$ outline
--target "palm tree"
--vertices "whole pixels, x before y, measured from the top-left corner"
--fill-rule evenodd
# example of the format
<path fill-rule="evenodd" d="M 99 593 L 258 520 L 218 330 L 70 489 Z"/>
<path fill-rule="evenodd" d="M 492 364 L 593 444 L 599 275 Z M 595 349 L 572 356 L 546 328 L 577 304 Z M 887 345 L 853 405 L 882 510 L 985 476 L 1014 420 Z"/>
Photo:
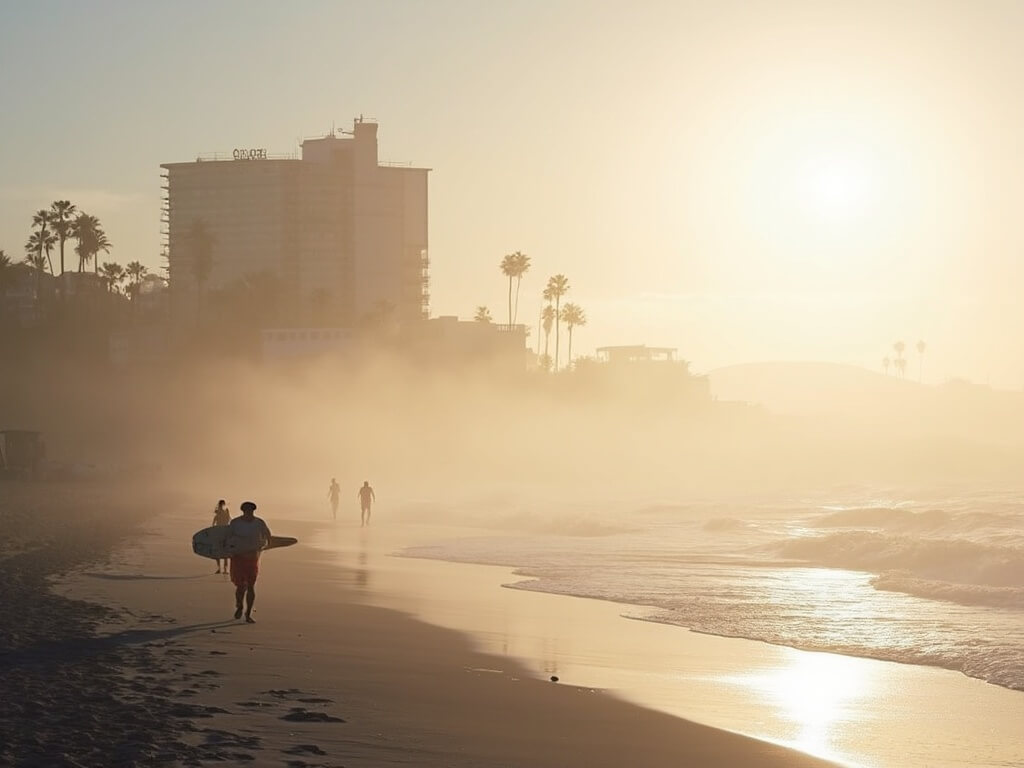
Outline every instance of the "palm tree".
<path fill-rule="evenodd" d="M 48 229 L 51 218 L 50 212 L 44 209 L 41 209 L 33 215 L 33 225 L 38 227 L 38 231 L 33 234 L 40 254 L 45 252 L 49 268 L 50 274 L 54 275 L 53 265 L 50 256 L 50 252 L 52 248 L 56 243 L 58 236 Z"/>
<path fill-rule="evenodd" d="M 556 344 L 554 365 L 554 369 L 557 373 L 559 366 L 560 334 L 560 300 L 562 296 L 566 294 L 569 289 L 568 279 L 563 274 L 558 274 L 548 279 L 547 289 L 555 302 L 555 314 Z"/>
<path fill-rule="evenodd" d="M 515 273 L 516 283 L 515 298 L 512 319 L 512 324 L 517 323 L 518 311 L 518 301 L 521 281 L 523 276 L 530 268 L 530 256 L 517 251 L 512 254 L 515 258 Z"/>
<path fill-rule="evenodd" d="M 523 274 L 530 268 L 530 257 L 517 251 L 503 257 L 500 266 L 502 273 L 507 276 L 509 281 L 508 300 L 508 324 L 512 326 L 517 318 L 519 288 Z M 516 280 L 515 303 L 513 306 L 513 279 Z"/>
<path fill-rule="evenodd" d="M 919 340 L 916 345 L 916 349 L 919 355 L 919 383 L 922 383 L 923 379 L 923 357 L 927 347 L 926 342 L 922 340 Z"/>
<path fill-rule="evenodd" d="M 127 274 L 124 268 L 119 264 L 115 262 L 105 262 L 100 271 L 107 285 L 110 292 L 117 293 L 120 283 L 126 278 Z"/>
<path fill-rule="evenodd" d="M 44 255 L 42 256 L 33 250 L 26 253 L 23 263 L 37 270 L 41 273 L 45 274 L 48 268 L 47 262 Z"/>
<path fill-rule="evenodd" d="M 890 358 L 887 354 L 882 361 L 883 368 L 887 376 L 891 362 Z"/>
<path fill-rule="evenodd" d="M 45 273 L 47 266 L 47 262 L 44 256 L 34 252 L 27 253 L 23 262 L 34 269 L 36 276 L 36 300 L 38 303 L 42 288 L 42 277 Z"/>
<path fill-rule="evenodd" d="M 0 250 L 0 296 L 2 294 L 13 275 L 11 267 L 13 266 L 11 260 L 1 248 Z"/>
<path fill-rule="evenodd" d="M 64 248 L 65 241 L 71 236 L 71 226 L 72 218 L 77 212 L 76 206 L 69 201 L 53 201 L 48 215 L 50 224 L 59 240 L 61 274 L 63 275 L 65 271 Z"/>
<path fill-rule="evenodd" d="M 543 308 L 542 315 L 542 323 L 544 334 L 544 357 L 549 358 L 549 340 L 555 317 L 555 309 L 550 303 Z"/>
<path fill-rule="evenodd" d="M 31 233 L 29 238 L 25 245 L 25 252 L 33 256 L 38 256 L 44 263 L 44 269 L 48 264 L 52 275 L 52 263 L 50 260 L 49 253 L 56 241 L 56 236 L 47 230 L 43 229 Z"/>
<path fill-rule="evenodd" d="M 133 261 L 128 263 L 125 269 L 125 275 L 129 281 L 127 288 L 127 292 L 133 302 L 137 295 L 142 282 L 148 273 L 148 268 L 137 261 Z"/>
<path fill-rule="evenodd" d="M 512 325 L 512 296 L 513 278 L 515 274 L 516 267 L 514 254 L 506 254 L 499 265 L 502 272 L 508 279 L 508 324 Z"/>
<path fill-rule="evenodd" d="M 894 343 L 893 348 L 897 355 L 896 359 L 894 362 L 897 372 L 902 376 L 906 365 L 903 356 L 906 346 L 904 342 L 901 340 Z"/>
<path fill-rule="evenodd" d="M 582 326 L 586 324 L 586 316 L 582 309 L 577 305 L 573 303 L 567 303 L 561 311 L 561 319 L 565 322 L 568 332 L 568 365 L 571 369 L 572 363 L 572 340 L 574 327 Z"/>
<path fill-rule="evenodd" d="M 108 255 L 112 246 L 105 232 L 99 225 L 97 220 L 97 225 L 95 229 L 95 240 L 94 245 L 96 249 L 93 254 L 94 258 L 94 273 L 98 274 L 98 252 L 102 251 Z"/>
<path fill-rule="evenodd" d="M 907 362 L 906 358 L 898 357 L 894 362 L 896 369 L 902 379 L 905 375 Z"/>
<path fill-rule="evenodd" d="M 75 247 L 75 251 L 79 258 L 78 273 L 82 272 L 85 265 L 95 258 L 101 249 L 109 249 L 110 245 L 96 217 L 82 212 L 75 219 L 72 223 L 71 232 L 72 236 L 78 241 Z"/>
<path fill-rule="evenodd" d="M 492 318 L 489 309 L 485 306 L 478 306 L 474 317 L 474 321 L 480 323 L 488 324 L 492 323 Z"/>
<path fill-rule="evenodd" d="M 197 323 L 201 317 L 202 305 L 202 297 L 205 285 L 209 278 L 213 267 L 213 253 L 214 237 L 208 231 L 204 220 L 196 217 L 193 221 L 188 237 L 192 263 L 192 270 L 197 288 Z"/>

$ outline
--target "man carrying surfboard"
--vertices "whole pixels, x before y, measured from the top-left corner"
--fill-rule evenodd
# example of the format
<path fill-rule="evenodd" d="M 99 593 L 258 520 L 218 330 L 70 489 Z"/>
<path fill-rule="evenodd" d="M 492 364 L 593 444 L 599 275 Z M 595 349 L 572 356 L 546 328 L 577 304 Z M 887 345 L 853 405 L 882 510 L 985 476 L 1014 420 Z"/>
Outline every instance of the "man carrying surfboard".
<path fill-rule="evenodd" d="M 229 525 L 228 540 L 232 554 L 230 562 L 230 578 L 236 589 L 235 596 L 236 604 L 235 619 L 241 619 L 243 612 L 243 596 L 245 599 L 245 619 L 247 623 L 255 623 L 251 616 L 255 599 L 254 585 L 257 579 L 260 551 L 270 543 L 271 535 L 268 525 L 261 519 L 255 516 L 256 504 L 247 500 L 241 506 L 242 516 L 232 519 Z"/>

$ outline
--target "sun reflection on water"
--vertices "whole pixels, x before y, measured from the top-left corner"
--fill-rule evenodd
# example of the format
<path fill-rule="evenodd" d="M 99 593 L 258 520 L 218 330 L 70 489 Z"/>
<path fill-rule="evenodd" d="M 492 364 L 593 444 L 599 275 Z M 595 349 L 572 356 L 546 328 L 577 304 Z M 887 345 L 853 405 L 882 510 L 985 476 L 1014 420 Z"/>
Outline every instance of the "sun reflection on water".
<path fill-rule="evenodd" d="M 766 705 L 773 707 L 781 718 L 790 722 L 792 730 L 785 743 L 802 751 L 832 760 L 843 761 L 844 757 L 836 747 L 837 738 L 843 730 L 856 720 L 858 711 L 864 711 L 857 704 L 861 700 L 874 694 L 876 684 L 863 660 L 832 654 L 790 650 L 787 654 L 790 663 L 770 671 L 731 678 L 729 682 L 751 688 L 765 699 Z"/>

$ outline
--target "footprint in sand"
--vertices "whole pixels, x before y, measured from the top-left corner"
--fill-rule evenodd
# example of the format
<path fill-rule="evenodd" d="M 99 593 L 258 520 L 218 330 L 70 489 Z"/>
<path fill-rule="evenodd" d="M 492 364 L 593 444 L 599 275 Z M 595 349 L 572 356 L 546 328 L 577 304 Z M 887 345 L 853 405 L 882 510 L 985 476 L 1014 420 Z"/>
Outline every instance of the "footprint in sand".
<path fill-rule="evenodd" d="M 220 707 L 192 705 L 184 703 L 176 703 L 170 707 L 169 714 L 174 717 L 185 718 L 210 718 L 217 714 L 228 714 L 228 711 Z"/>
<path fill-rule="evenodd" d="M 297 694 L 303 694 L 304 692 L 296 688 L 291 688 L 289 689 L 273 689 L 262 692 L 277 698 L 285 698 Z"/>
<path fill-rule="evenodd" d="M 294 755 L 304 755 L 308 754 L 322 756 L 326 756 L 327 752 L 315 744 L 299 744 L 282 750 L 282 753 Z"/>
<path fill-rule="evenodd" d="M 289 713 L 280 717 L 283 720 L 293 722 L 321 722 L 344 723 L 346 720 L 329 715 L 324 712 L 311 712 L 303 708 L 293 708 Z"/>

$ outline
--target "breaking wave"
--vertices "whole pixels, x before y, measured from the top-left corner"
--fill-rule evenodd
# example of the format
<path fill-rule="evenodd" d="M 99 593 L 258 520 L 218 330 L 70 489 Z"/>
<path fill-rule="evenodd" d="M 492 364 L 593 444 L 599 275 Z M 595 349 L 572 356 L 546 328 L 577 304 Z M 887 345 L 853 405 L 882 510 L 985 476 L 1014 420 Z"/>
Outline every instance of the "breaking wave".
<path fill-rule="evenodd" d="M 780 509 L 720 510 L 717 515 L 687 514 L 676 508 L 648 508 L 638 529 L 595 536 L 585 517 L 560 530 L 570 536 L 530 535 L 462 539 L 406 551 L 413 556 L 514 567 L 521 580 L 510 587 L 616 601 L 634 606 L 629 617 L 672 624 L 709 634 L 754 639 L 787 646 L 947 668 L 1009 688 L 1024 690 L 1024 517 L 1019 500 L 1012 503 L 975 504 L 957 499 L 939 509 L 908 504 L 833 508 Z"/>
<path fill-rule="evenodd" d="M 817 565 L 878 573 L 893 571 L 905 572 L 913 577 L 967 585 L 995 587 L 1024 587 L 1024 547 L 983 543 L 963 539 L 929 538 L 889 534 L 872 531 L 848 531 L 821 536 L 810 536 L 790 540 L 777 545 L 777 552 L 784 557 L 802 560 Z"/>

